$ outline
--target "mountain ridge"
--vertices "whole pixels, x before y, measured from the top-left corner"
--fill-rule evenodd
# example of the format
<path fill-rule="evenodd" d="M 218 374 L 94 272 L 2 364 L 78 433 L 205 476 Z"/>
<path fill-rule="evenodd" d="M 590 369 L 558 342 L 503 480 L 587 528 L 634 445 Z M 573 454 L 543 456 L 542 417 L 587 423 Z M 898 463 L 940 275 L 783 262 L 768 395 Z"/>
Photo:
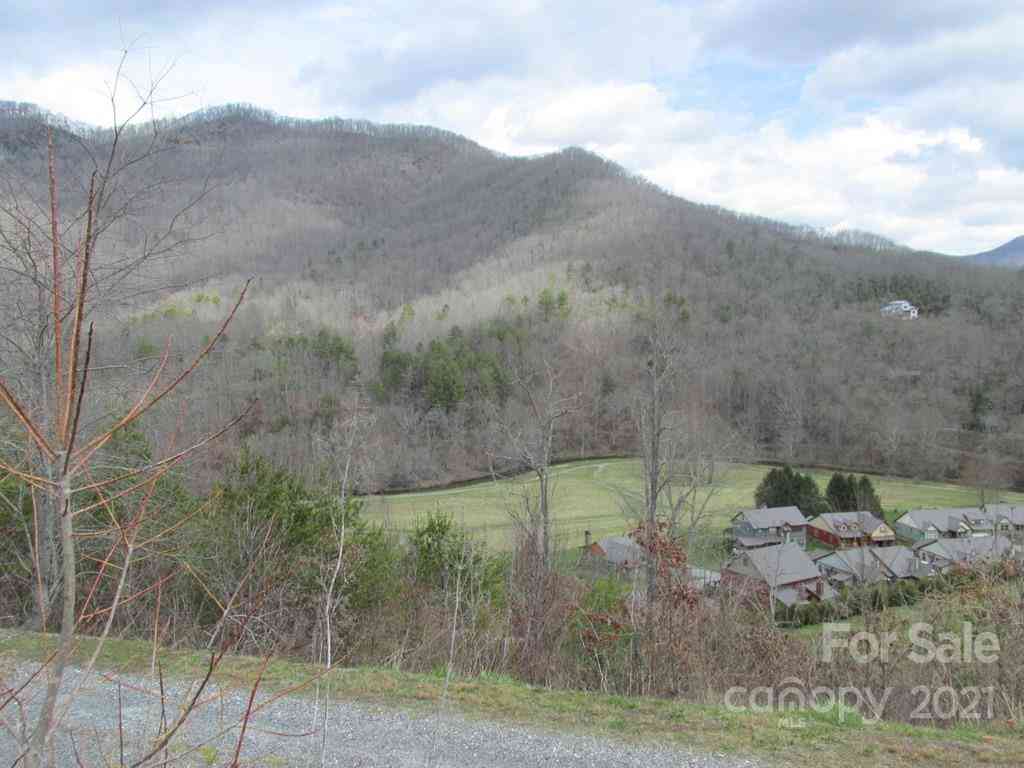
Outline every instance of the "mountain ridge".
<path fill-rule="evenodd" d="M 164 123 L 157 137 L 141 128 L 125 131 L 117 148 L 122 173 L 94 265 L 98 271 L 166 235 L 167 221 L 175 221 L 173 258 L 151 260 L 96 308 L 97 319 L 109 329 L 94 354 L 99 366 L 143 365 L 171 337 L 183 345 L 217 332 L 224 306 L 251 275 L 256 278 L 210 375 L 216 383 L 196 392 L 196 424 L 213 422 L 243 399 L 259 403 L 237 443 L 251 440 L 272 460 L 303 473 L 315 469 L 313 434 L 336 418 L 344 389 L 358 382 L 376 419 L 375 487 L 408 487 L 448 482 L 487 473 L 493 408 L 518 408 L 509 383 L 518 366 L 555 370 L 561 386 L 586 404 L 560 430 L 556 456 L 634 452 L 630 424 L 645 362 L 638 336 L 644 306 L 685 308 L 681 335 L 700 377 L 684 384 L 713 430 L 772 460 L 864 467 L 937 478 L 963 471 L 953 444 L 905 454 L 902 444 L 935 445 L 938 434 L 1023 432 L 1024 383 L 1004 361 L 1017 359 L 1022 287 L 997 270 L 939 254 L 913 251 L 866 232 L 830 233 L 688 201 L 579 147 L 528 158 L 499 155 L 450 133 L 414 126 L 381 126 L 363 121 L 292 121 L 250 107 L 228 106 Z M 17 149 L 0 153 L 0 195 L 46 230 L 47 118 L 21 106 L 6 122 Z M 81 210 L 95 158 L 109 150 L 109 133 L 87 130 L 76 136 L 55 133 L 62 212 Z M 20 322 L 33 340 L 32 319 L 15 311 L 32 297 L 32 287 L 0 278 L 0 328 Z M 878 309 L 893 298 L 912 301 L 922 313 L 916 322 L 886 321 Z M 17 360 L 30 342 L 8 345 L 0 333 L 0 360 Z M 907 370 L 922 386 L 907 387 Z"/>
<path fill-rule="evenodd" d="M 962 257 L 968 263 L 983 265 L 993 265 L 1007 267 L 1017 267 L 1024 266 L 1024 234 L 990 250 Z"/>
<path fill-rule="evenodd" d="M 583 147 L 572 144 L 550 152 L 533 155 L 508 155 L 484 146 L 461 134 L 432 126 L 412 123 L 381 123 L 359 118 L 328 117 L 322 118 L 297 118 L 284 115 L 252 104 L 239 102 L 207 107 L 182 115 L 158 119 L 155 124 L 167 131 L 182 131 L 185 135 L 184 141 L 210 139 L 225 140 L 231 132 L 257 126 L 270 131 L 274 129 L 331 133 L 361 134 L 378 139 L 389 139 L 415 135 L 469 153 L 512 162 L 528 162 L 563 157 L 601 166 L 603 171 L 653 189 L 679 202 L 778 229 L 786 229 L 789 235 L 818 239 L 849 247 L 901 251 L 914 250 L 876 233 L 853 229 L 836 230 L 793 223 L 752 212 L 738 211 L 713 203 L 698 203 L 658 186 L 646 177 Z M 51 127 L 68 137 L 101 136 L 110 129 L 75 121 L 32 103 L 0 100 L 0 144 L 18 144 L 16 132 L 41 127 Z M 43 135 L 35 134 L 37 144 Z"/>
<path fill-rule="evenodd" d="M 533 155 L 508 155 L 492 149 L 456 132 L 423 124 L 407 123 L 380 123 L 365 119 L 334 116 L 319 118 L 298 118 L 280 114 L 250 103 L 231 102 L 157 120 L 155 124 L 167 131 L 184 132 L 186 141 L 223 140 L 233 131 L 242 131 L 258 126 L 266 130 L 355 134 L 384 140 L 413 136 L 468 153 L 513 162 L 527 162 L 560 157 L 585 157 L 589 162 L 603 165 L 607 171 L 644 186 L 652 187 L 676 201 L 787 231 L 791 235 L 819 239 L 849 247 L 923 254 L 929 252 L 919 251 L 872 232 L 853 229 L 834 230 L 792 223 L 751 212 L 742 212 L 712 203 L 697 203 L 660 187 L 645 177 L 585 148 L 573 144 L 548 153 Z M 0 148 L 17 149 L 26 146 L 25 134 L 43 126 L 56 129 L 58 140 L 102 135 L 110 129 L 77 121 L 32 103 L 0 99 Z M 967 264 L 1012 267 L 1024 266 L 1024 234 L 988 251 L 958 257 L 939 252 L 930 253 Z M 34 134 L 36 146 L 43 137 L 40 132 Z"/>

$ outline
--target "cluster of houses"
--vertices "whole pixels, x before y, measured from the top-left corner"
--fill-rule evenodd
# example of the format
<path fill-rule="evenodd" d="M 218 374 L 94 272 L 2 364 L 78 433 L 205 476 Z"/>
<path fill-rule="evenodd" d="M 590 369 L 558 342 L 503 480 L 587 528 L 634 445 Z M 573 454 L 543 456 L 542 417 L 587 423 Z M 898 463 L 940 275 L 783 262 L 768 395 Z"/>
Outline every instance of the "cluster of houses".
<path fill-rule="evenodd" d="M 869 512 L 831 512 L 809 519 L 795 506 L 748 509 L 735 513 L 729 532 L 733 555 L 718 572 L 690 567 L 689 578 L 707 587 L 721 583 L 736 586 L 789 606 L 835 598 L 842 587 L 917 579 L 964 568 L 1024 555 L 1024 506 L 992 504 L 977 508 L 918 509 L 907 512 L 891 525 Z M 602 571 L 635 571 L 646 561 L 646 551 L 629 536 L 610 536 L 594 542 L 587 531 L 582 552 L 584 562 Z"/>
<path fill-rule="evenodd" d="M 722 568 L 721 582 L 742 585 L 789 606 L 833 598 L 840 587 L 915 579 L 1019 555 L 1022 549 L 1013 542 L 1020 541 L 1024 532 L 1024 507 L 998 504 L 975 508 L 922 509 L 907 512 L 891 526 L 869 512 L 839 512 L 823 514 L 808 520 L 796 506 L 742 510 L 733 517 L 731 531 L 734 555 Z"/>

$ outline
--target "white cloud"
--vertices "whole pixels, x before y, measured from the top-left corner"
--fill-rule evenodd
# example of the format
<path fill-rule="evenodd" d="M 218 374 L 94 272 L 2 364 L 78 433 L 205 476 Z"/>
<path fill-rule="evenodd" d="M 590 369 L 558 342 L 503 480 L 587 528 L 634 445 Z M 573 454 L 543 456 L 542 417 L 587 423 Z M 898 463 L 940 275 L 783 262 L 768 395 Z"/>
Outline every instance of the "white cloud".
<path fill-rule="evenodd" d="M 487 146 L 512 154 L 538 154 L 576 143 L 616 161 L 688 199 L 823 228 L 854 228 L 874 231 L 918 248 L 962 252 L 986 249 L 1009 237 L 1024 216 L 1024 195 L 1018 194 L 1024 176 L 990 154 L 981 138 L 960 126 L 936 130 L 911 127 L 881 114 L 849 118 L 843 124 L 795 136 L 780 119 L 749 127 L 748 120 L 673 107 L 669 93 L 643 82 L 583 83 L 552 88 L 545 81 L 492 80 L 483 87 L 449 83 L 423 92 L 411 103 L 390 108 L 382 116 L 440 125 L 468 135 Z"/>
<path fill-rule="evenodd" d="M 197 0 L 195 15 L 161 16 L 132 58 L 132 74 L 144 80 L 151 64 L 177 60 L 164 92 L 184 96 L 161 107 L 170 113 L 241 100 L 300 117 L 335 115 L 436 125 L 463 133 L 489 147 L 511 154 L 538 154 L 576 143 L 691 199 L 815 226 L 869 229 L 912 245 L 961 252 L 988 248 L 1017 234 L 1024 215 L 1024 151 L 1017 138 L 1024 133 L 1022 32 L 1024 19 L 1018 3 L 924 0 L 879 4 L 850 0 L 816 4 L 798 0 L 738 0 L 671 4 L 655 0 L 593 0 L 587 4 L 525 0 L 483 4 L 466 0 L 314 0 L 286 8 L 263 1 L 244 7 L 216 0 Z M 33 54 L 26 20 L 20 31 L 0 32 L 0 46 L 11 43 L 18 55 L 0 64 L 0 97 L 30 101 L 94 124 L 110 122 L 104 83 L 113 72 L 117 51 L 92 46 L 61 46 L 62 59 Z M 743 94 L 744 83 L 713 78 L 738 78 L 752 59 L 763 77 L 804 78 L 803 88 L 771 91 L 792 101 L 766 104 L 759 93 L 730 107 L 692 107 L 697 89 Z M 121 23 L 133 32 L 145 24 L 122 0 L 97 0 L 102 8 L 94 14 L 83 7 L 67 24 L 67 39 L 96 41 L 106 23 L 115 42 Z M 748 57 L 739 69 L 720 74 L 708 63 L 733 54 Z"/>
<path fill-rule="evenodd" d="M 109 82 L 111 70 L 88 64 L 84 64 L 49 72 L 45 76 L 35 78 L 23 75 L 16 76 L 6 86 L 3 99 L 35 103 L 79 121 L 91 124 L 105 124 L 109 122 L 111 113 L 109 92 L 104 85 L 105 80 Z"/>
<path fill-rule="evenodd" d="M 568 145 L 577 145 L 592 149 L 614 160 L 631 165 L 646 158 L 650 147 L 688 139 L 707 129 L 711 116 L 704 112 L 675 110 L 670 107 L 666 94 L 648 83 L 621 83 L 579 84 L 554 87 L 542 81 L 532 82 L 493 80 L 478 88 L 448 84 L 424 93 L 412 105 L 387 110 L 389 120 L 411 112 L 418 122 L 438 123 L 471 136 L 488 146 L 510 154 L 534 154 L 554 151 Z"/>
<path fill-rule="evenodd" d="M 887 45 L 874 41 L 866 41 L 829 53 L 807 79 L 805 93 L 814 98 L 847 100 L 851 98 L 905 94 L 966 80 L 1009 81 L 1017 79 L 1024 64 L 1024 50 L 1020 45 L 1023 16 L 1002 19 L 980 26 L 951 29 L 905 45 Z"/>

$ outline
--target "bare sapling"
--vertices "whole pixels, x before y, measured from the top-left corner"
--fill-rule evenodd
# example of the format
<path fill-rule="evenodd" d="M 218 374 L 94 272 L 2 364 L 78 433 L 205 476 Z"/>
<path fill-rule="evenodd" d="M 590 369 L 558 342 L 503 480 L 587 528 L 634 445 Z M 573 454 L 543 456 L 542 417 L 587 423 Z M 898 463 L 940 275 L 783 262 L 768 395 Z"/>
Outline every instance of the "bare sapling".
<path fill-rule="evenodd" d="M 131 427 L 160 404 L 170 399 L 219 343 L 247 293 L 247 282 L 217 332 L 186 366 L 170 375 L 171 348 L 169 339 L 155 371 L 133 403 L 107 425 L 87 430 L 91 363 L 96 334 L 94 323 L 86 324 L 98 235 L 96 214 L 99 196 L 95 173 L 90 184 L 82 229 L 70 263 L 70 275 L 65 275 L 64 246 L 57 191 L 55 152 L 51 131 L 48 170 L 51 259 L 50 289 L 45 298 L 52 321 L 52 358 L 46 390 L 52 393 L 48 411 L 26 407 L 5 380 L 0 377 L 0 401 L 22 430 L 33 459 L 19 464 L 0 461 L 0 469 L 32 489 L 35 531 L 40 531 L 45 509 L 53 513 L 55 552 L 59 554 L 59 616 L 47 616 L 48 595 L 37 594 L 43 626 L 60 627 L 54 654 L 45 662 L 45 690 L 32 722 L 13 729 L 22 752 L 19 758 L 29 768 L 56 766 L 54 741 L 74 702 L 78 687 L 66 687 L 66 673 L 75 656 L 78 636 L 84 625 L 97 617 L 103 617 L 94 650 L 85 663 L 80 680 L 90 675 L 120 608 L 139 595 L 125 593 L 129 572 L 140 553 L 153 552 L 170 530 L 160 526 L 160 510 L 153 500 L 159 480 L 234 426 L 245 416 L 245 411 L 185 447 L 173 446 L 142 466 L 109 473 L 100 464 L 102 453 L 120 431 Z M 109 520 L 110 550 L 96 568 L 98 574 L 83 601 L 79 591 L 84 573 L 76 547 L 81 536 L 80 521 L 101 510 Z M 92 604 L 98 580 L 107 573 L 116 574 L 116 585 L 108 604 L 99 609 Z M 42 549 L 36 546 L 34 568 L 37 590 L 52 590 Z M 24 693 L 23 688 L 0 699 L 0 714 Z M 181 723 L 158 736 L 151 754 L 155 755 Z M 198 699 L 198 694 L 186 708 L 185 716 Z"/>
<path fill-rule="evenodd" d="M 322 692 L 318 682 L 316 693 L 321 736 L 320 755 L 320 766 L 326 765 L 327 754 L 328 719 L 331 699 L 330 678 L 328 674 L 336 664 L 337 650 L 335 646 L 336 620 L 344 608 L 343 589 L 346 582 L 345 563 L 350 505 L 353 501 L 353 488 L 361 472 L 366 472 L 363 448 L 373 427 L 374 417 L 366 411 L 360 392 L 356 388 L 347 417 L 336 420 L 332 430 L 321 438 L 320 446 L 328 458 L 328 467 L 336 488 L 336 496 L 331 508 L 330 523 L 331 545 L 321 569 L 320 624 L 321 641 L 316 651 L 322 666 L 326 686 Z M 321 692 L 324 699 L 320 705 Z"/>

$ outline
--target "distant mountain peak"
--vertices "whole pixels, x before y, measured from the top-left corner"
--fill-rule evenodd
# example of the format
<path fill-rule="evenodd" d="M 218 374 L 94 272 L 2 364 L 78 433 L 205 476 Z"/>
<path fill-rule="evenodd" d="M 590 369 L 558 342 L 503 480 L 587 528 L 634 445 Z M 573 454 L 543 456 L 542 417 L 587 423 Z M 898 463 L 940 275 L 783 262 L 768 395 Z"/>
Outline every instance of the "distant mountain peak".
<path fill-rule="evenodd" d="M 991 250 L 964 257 L 966 261 L 977 264 L 995 265 L 1009 267 L 1017 267 L 1024 266 L 1024 235 L 1017 237 L 998 247 Z"/>

